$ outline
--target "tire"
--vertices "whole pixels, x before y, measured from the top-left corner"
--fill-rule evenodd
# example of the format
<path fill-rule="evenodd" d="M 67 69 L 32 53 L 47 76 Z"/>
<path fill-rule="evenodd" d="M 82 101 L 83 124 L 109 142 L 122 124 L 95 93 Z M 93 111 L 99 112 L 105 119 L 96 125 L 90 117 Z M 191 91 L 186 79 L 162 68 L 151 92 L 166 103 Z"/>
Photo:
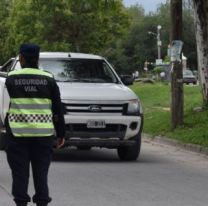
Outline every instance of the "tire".
<path fill-rule="evenodd" d="M 139 134 L 134 138 L 136 142 L 133 146 L 125 147 L 121 147 L 117 148 L 117 152 L 120 159 L 120 160 L 125 161 L 134 161 L 139 157 L 141 146 L 141 134 Z"/>
<path fill-rule="evenodd" d="M 0 150 L 5 150 L 6 148 L 7 143 L 6 142 L 6 134 L 4 133 L 2 133 L 3 125 L 2 121 L 0 119 Z"/>
<path fill-rule="evenodd" d="M 88 151 L 86 150 L 91 150 L 92 147 L 90 146 L 77 146 L 78 151 L 79 150 L 83 150 Z"/>

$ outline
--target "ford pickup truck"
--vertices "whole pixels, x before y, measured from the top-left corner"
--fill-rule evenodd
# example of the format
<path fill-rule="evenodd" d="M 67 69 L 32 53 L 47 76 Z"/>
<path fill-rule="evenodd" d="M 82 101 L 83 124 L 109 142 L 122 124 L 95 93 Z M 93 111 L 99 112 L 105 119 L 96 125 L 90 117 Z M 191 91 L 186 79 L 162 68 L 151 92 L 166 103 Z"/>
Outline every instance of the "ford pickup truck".
<path fill-rule="evenodd" d="M 100 56 L 88 54 L 56 52 L 44 52 L 40 54 L 40 63 L 39 68 L 48 71 L 53 74 L 60 90 L 62 104 L 65 116 L 66 132 L 65 137 L 66 141 L 65 145 L 76 147 L 81 150 L 88 150 L 94 147 L 103 147 L 111 149 L 117 149 L 118 157 L 122 160 L 130 161 L 135 160 L 139 157 L 141 145 L 141 135 L 143 123 L 143 113 L 141 103 L 137 96 L 131 89 L 126 86 L 129 82 L 129 76 L 119 76 L 115 71 L 107 60 Z M 5 80 L 9 71 L 21 69 L 18 57 L 13 60 L 10 68 L 5 71 L 0 71 L 0 149 L 3 150 L 6 146 L 6 138 L 4 124 L 5 118 L 9 105 L 9 98 L 7 90 L 5 86 Z M 55 136 L 54 142 L 57 140 Z"/>

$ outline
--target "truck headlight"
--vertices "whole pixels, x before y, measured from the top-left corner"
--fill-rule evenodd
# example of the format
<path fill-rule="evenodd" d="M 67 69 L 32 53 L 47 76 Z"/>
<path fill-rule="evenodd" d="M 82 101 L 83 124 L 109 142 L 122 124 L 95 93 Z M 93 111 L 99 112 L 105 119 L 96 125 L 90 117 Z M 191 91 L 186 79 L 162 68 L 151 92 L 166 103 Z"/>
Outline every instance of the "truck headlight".
<path fill-rule="evenodd" d="M 138 112 L 140 108 L 139 102 L 136 98 L 136 100 L 132 100 L 128 102 L 128 105 L 127 114 L 137 113 Z"/>

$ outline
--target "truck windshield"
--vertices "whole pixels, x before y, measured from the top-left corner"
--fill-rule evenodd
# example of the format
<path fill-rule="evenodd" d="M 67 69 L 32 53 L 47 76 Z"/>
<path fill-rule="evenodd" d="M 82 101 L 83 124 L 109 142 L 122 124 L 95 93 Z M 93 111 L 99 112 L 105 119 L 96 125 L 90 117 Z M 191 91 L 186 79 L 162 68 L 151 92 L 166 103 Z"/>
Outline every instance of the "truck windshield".
<path fill-rule="evenodd" d="M 84 59 L 40 59 L 40 63 L 39 68 L 48 71 L 53 74 L 55 79 L 59 82 L 76 82 L 95 83 L 116 83 L 118 82 L 116 77 L 114 73 L 110 67 L 104 60 Z"/>

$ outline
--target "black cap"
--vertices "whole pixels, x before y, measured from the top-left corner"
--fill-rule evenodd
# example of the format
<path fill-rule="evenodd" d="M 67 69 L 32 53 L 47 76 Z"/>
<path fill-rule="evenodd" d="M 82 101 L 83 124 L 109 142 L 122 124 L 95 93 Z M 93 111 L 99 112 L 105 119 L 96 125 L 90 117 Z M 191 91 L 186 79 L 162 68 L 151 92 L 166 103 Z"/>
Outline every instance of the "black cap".
<path fill-rule="evenodd" d="M 30 44 L 29 43 L 25 44 L 22 44 L 20 47 L 19 54 L 20 54 L 25 57 L 34 57 L 39 58 L 39 55 L 40 47 L 34 44 Z"/>

